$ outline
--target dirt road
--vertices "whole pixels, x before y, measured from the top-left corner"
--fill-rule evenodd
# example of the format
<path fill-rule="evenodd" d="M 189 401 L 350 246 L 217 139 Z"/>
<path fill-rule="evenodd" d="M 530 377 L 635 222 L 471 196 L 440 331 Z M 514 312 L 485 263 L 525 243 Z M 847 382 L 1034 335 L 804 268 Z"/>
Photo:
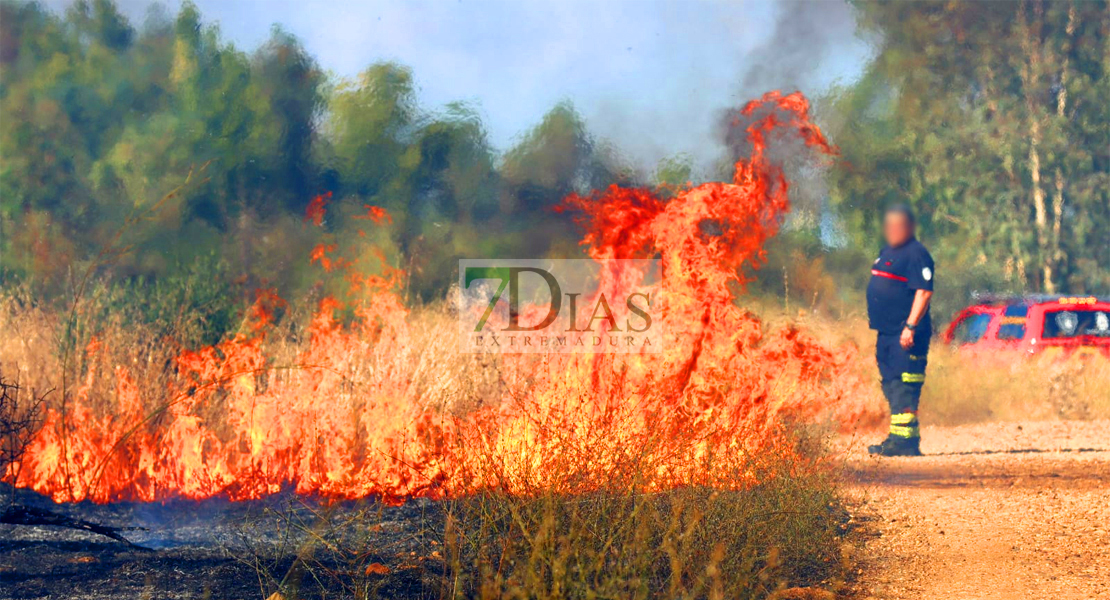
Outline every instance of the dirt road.
<path fill-rule="evenodd" d="M 855 514 L 865 539 L 858 597 L 870 599 L 1085 600 L 1110 597 L 1110 421 L 1088 422 L 999 423 L 947 428 L 923 428 L 923 457 L 873 459 L 857 448 L 850 459 L 851 492 L 857 503 Z"/>

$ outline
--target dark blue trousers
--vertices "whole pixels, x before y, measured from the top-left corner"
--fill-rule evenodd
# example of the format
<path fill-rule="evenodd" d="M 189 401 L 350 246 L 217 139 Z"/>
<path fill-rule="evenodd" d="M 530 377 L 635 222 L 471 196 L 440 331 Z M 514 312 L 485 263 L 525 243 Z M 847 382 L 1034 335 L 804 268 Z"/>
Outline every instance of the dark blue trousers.
<path fill-rule="evenodd" d="M 929 332 L 920 331 L 915 334 L 914 345 L 908 350 L 901 348 L 900 335 L 880 333 L 877 338 L 876 357 L 882 381 L 882 389 L 890 407 L 892 417 L 891 434 L 903 437 L 919 437 L 916 415 L 925 378 L 930 338 Z"/>

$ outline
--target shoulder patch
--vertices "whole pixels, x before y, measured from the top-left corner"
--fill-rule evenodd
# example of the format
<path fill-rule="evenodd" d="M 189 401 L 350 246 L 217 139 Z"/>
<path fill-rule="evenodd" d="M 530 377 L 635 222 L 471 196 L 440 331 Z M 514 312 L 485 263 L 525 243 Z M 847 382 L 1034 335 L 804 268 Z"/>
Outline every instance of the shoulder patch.
<path fill-rule="evenodd" d="M 922 275 L 925 281 L 930 281 L 933 275 L 932 271 L 929 267 L 925 267 L 922 271 Z"/>

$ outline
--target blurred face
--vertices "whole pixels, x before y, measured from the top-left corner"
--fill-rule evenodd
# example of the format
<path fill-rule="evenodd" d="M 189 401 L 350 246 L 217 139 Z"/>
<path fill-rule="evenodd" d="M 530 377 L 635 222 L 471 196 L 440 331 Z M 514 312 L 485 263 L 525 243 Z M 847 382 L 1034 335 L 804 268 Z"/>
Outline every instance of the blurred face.
<path fill-rule="evenodd" d="M 914 233 L 914 227 L 907 216 L 901 213 L 895 212 L 885 214 L 883 228 L 883 232 L 886 243 L 892 247 L 897 247 L 905 243 L 911 239 Z"/>

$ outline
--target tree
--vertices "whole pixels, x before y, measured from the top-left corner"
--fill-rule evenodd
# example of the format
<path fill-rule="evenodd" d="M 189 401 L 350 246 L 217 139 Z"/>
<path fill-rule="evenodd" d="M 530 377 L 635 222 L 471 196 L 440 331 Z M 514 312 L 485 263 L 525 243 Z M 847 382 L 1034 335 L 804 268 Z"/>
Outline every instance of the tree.
<path fill-rule="evenodd" d="M 1106 184 L 1110 169 L 1107 104 L 1103 99 L 1108 88 L 1110 21 L 1105 2 L 1046 3 L 1030 0 L 1017 3 L 859 3 L 865 26 L 882 37 L 875 61 L 860 82 L 836 100 L 844 125 L 836 136 L 845 158 L 833 175 L 835 201 L 857 239 L 870 226 L 879 206 L 893 200 L 908 201 L 920 210 L 925 234 L 938 241 L 938 257 L 954 270 L 993 270 L 1017 290 L 1074 291 L 1105 289 L 1109 285 L 1110 191 Z"/>
<path fill-rule="evenodd" d="M 186 281 L 194 264 L 219 265 L 215 276 L 249 293 L 259 283 L 291 287 L 310 284 L 287 265 L 308 265 L 309 240 L 302 218 L 309 199 L 325 191 L 335 194 L 324 236 L 358 235 L 368 205 L 385 208 L 392 216 L 382 240 L 410 275 L 410 288 L 425 299 L 440 296 L 452 280 L 460 256 L 576 256 L 577 233 L 569 218 L 552 210 L 568 194 L 602 187 L 631 177 L 610 147 L 589 135 L 585 123 L 568 103 L 558 104 L 504 156 L 496 155 L 477 109 L 459 102 L 432 109 L 419 105 L 412 71 L 391 61 L 372 64 L 353 81 L 330 81 L 296 38 L 276 27 L 266 42 L 249 54 L 232 45 L 188 1 L 173 15 L 155 12 L 136 30 L 109 0 L 78 0 L 61 17 L 32 4 L 0 4 L 0 154 L 0 266 L 6 275 L 50 282 L 51 291 L 60 292 L 74 265 L 88 264 L 126 222 L 126 254 L 98 264 L 96 272 L 139 282 Z M 200 171 L 204 173 L 168 199 L 166 194 Z M 221 261 L 203 260 L 216 253 Z"/>
<path fill-rule="evenodd" d="M 271 134 L 280 141 L 271 156 L 274 160 L 266 166 L 266 186 L 279 193 L 286 208 L 296 211 L 302 211 L 316 190 L 317 176 L 312 155 L 315 132 L 314 124 L 325 106 L 322 90 L 324 76 L 316 61 L 306 52 L 297 39 L 276 26 L 269 40 L 255 54 L 252 75 L 267 103 L 266 126 L 277 130 Z"/>
<path fill-rule="evenodd" d="M 394 206 L 405 192 L 403 170 L 412 166 L 402 165 L 401 158 L 412 141 L 422 117 L 418 109 L 411 70 L 394 63 L 378 63 L 365 70 L 355 82 L 341 82 L 331 100 L 327 129 L 334 165 L 345 191 L 356 194 L 379 204 Z"/>

